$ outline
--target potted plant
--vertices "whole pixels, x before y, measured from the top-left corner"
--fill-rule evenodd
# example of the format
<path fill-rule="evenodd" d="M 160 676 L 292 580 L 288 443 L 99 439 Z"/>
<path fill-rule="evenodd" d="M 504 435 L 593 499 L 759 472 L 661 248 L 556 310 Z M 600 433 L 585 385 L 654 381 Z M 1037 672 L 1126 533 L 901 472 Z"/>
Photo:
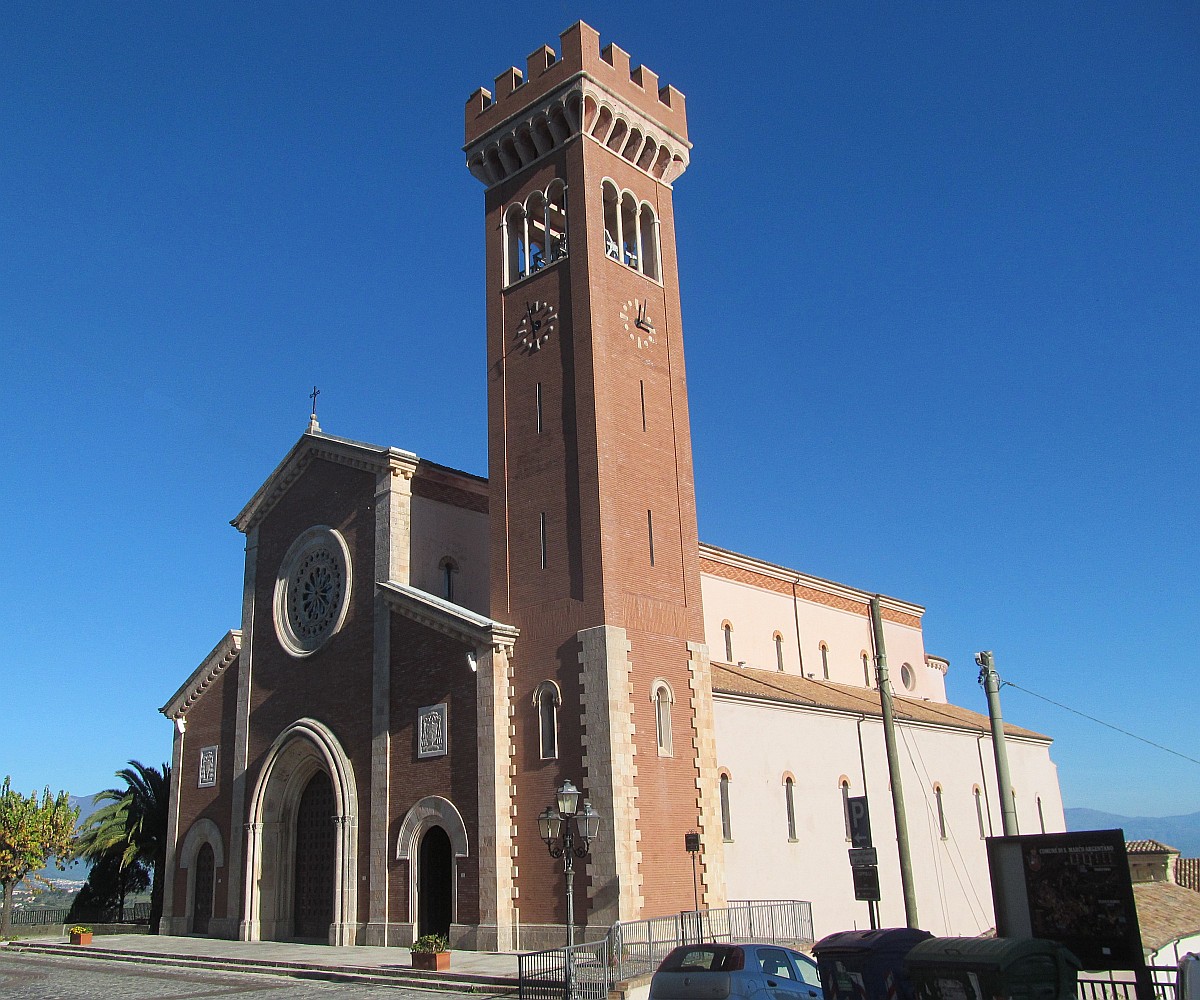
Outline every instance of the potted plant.
<path fill-rule="evenodd" d="M 68 929 L 68 933 L 71 945 L 86 945 L 91 944 L 93 937 L 92 929 L 83 925 L 74 925 Z"/>
<path fill-rule="evenodd" d="M 448 941 L 445 936 L 437 934 L 428 934 L 416 939 L 411 948 L 412 968 L 427 971 L 443 971 L 449 968 L 450 962 L 450 955 Z"/>

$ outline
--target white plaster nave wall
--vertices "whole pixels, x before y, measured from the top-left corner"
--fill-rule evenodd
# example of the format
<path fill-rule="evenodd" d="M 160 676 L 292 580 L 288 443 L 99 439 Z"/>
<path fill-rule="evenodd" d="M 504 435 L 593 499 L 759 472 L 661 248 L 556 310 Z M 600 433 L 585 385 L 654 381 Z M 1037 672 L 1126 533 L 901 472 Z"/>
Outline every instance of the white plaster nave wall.
<path fill-rule="evenodd" d="M 828 645 L 829 680 L 866 687 L 861 653 L 874 654 L 869 616 L 814 602 L 743 583 L 703 573 L 701 583 L 706 639 L 713 660 L 726 662 L 723 622 L 732 624 L 732 662 L 767 670 L 777 670 L 777 654 L 773 636 L 778 630 L 783 640 L 784 672 L 801 674 L 797 640 L 797 618 L 805 676 L 823 679 L 820 643 Z M 916 684 L 907 694 L 937 702 L 946 702 L 944 674 L 938 669 L 928 666 L 921 629 L 884 619 L 884 637 L 892 686 L 899 691 L 901 665 L 910 663 Z M 868 601 L 871 595 L 855 592 L 859 600 Z M 871 664 L 872 686 L 875 665 Z"/>
<path fill-rule="evenodd" d="M 905 920 L 883 735 L 880 720 L 718 694 L 714 699 L 718 767 L 730 772 L 731 841 L 725 844 L 726 890 L 729 899 L 802 899 L 812 901 L 816 938 L 838 930 L 870 927 L 866 903 L 854 900 L 839 779 L 848 777 L 851 796 L 865 793 L 859 741 L 860 729 L 873 839 L 879 854 L 882 926 L 904 926 Z M 994 925 L 987 861 L 973 791 L 979 787 L 985 834 L 1002 833 L 991 738 L 983 733 L 923 725 L 900 724 L 898 739 L 920 926 L 936 935 L 975 935 Z M 1056 769 L 1049 757 L 1049 741 L 1009 738 L 1007 742 L 1021 833 L 1039 833 L 1038 798 L 1047 833 L 1065 830 Z M 788 842 L 784 774 L 794 774 L 795 842 Z M 941 784 L 947 836 L 941 839 L 933 783 Z"/>

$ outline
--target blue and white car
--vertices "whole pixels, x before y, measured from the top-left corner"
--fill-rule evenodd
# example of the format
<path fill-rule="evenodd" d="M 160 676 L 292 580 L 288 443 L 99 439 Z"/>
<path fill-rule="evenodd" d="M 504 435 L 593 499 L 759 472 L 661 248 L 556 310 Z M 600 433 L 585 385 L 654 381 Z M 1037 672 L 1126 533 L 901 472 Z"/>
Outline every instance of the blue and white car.
<path fill-rule="evenodd" d="M 749 943 L 702 943 L 678 947 L 668 954 L 653 977 L 650 989 L 650 1000 L 721 1000 L 753 997 L 757 1000 L 824 1000 L 817 963 L 809 956 L 778 945 Z"/>

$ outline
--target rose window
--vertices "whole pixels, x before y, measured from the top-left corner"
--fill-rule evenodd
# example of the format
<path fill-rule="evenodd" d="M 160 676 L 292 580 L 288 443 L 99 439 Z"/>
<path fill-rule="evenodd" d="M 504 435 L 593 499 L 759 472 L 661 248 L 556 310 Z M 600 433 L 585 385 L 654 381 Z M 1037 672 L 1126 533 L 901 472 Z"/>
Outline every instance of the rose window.
<path fill-rule="evenodd" d="M 348 604 L 349 580 L 349 552 L 340 534 L 330 528 L 318 527 L 307 530 L 294 542 L 282 564 L 276 587 L 276 629 L 282 644 L 292 655 L 303 656 L 316 651 L 341 627 Z"/>

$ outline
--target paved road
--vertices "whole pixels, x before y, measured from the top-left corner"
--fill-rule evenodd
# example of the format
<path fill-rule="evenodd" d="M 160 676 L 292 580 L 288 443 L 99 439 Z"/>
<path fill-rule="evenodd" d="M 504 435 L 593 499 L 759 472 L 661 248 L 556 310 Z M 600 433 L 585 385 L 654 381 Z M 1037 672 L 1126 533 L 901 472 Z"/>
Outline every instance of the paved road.
<path fill-rule="evenodd" d="M 459 1000 L 468 994 L 422 991 L 401 987 L 317 982 L 258 974 L 200 971 L 84 958 L 44 956 L 0 950 L 0 997 L 10 1000 L 193 1000 L 201 998 L 237 998 L 241 1000 L 430 1000 Z M 481 1000 L 477 993 L 472 1000 Z"/>

